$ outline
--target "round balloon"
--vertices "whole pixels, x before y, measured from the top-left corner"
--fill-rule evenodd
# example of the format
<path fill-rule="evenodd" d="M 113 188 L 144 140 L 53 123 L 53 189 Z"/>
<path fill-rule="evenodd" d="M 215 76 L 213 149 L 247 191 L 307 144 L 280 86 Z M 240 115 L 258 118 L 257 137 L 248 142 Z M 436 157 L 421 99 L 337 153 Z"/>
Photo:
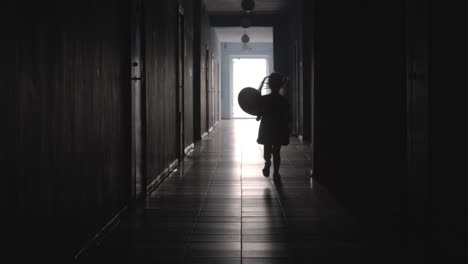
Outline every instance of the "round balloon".
<path fill-rule="evenodd" d="M 261 95 L 259 91 L 257 89 L 250 87 L 246 87 L 241 90 L 238 96 L 238 102 L 242 110 L 251 115 L 255 116 L 259 114 L 260 106 Z"/>

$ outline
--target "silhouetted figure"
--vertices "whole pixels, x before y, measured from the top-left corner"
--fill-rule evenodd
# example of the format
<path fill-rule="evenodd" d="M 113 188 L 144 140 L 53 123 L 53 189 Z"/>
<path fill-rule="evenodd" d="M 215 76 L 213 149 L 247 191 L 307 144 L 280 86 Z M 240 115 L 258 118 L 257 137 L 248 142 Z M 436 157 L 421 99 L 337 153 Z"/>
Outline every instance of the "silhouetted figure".
<path fill-rule="evenodd" d="M 289 145 L 289 132 L 290 110 L 289 104 L 283 96 L 279 94 L 279 90 L 286 85 L 287 81 L 283 76 L 277 73 L 273 73 L 264 78 L 260 85 L 259 89 L 260 93 L 266 79 L 268 79 L 268 84 L 271 89 L 271 94 L 265 95 L 261 97 L 259 114 L 257 117 L 257 121 L 261 120 L 257 142 L 264 145 L 264 152 L 265 166 L 262 171 L 264 176 L 268 177 L 270 173 L 271 157 L 273 154 L 273 164 L 274 168 L 273 179 L 276 182 L 280 183 L 281 179 L 279 171 L 281 161 L 280 154 L 281 146 Z"/>

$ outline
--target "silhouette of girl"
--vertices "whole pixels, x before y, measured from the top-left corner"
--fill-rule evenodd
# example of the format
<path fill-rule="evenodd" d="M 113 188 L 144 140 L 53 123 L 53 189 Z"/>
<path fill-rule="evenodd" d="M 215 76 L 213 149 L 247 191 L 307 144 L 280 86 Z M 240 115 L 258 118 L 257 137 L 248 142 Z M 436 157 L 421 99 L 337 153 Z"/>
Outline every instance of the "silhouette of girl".
<path fill-rule="evenodd" d="M 260 102 L 260 110 L 256 120 L 259 121 L 261 118 L 257 142 L 264 145 L 264 153 L 265 165 L 262 171 L 265 177 L 269 177 L 271 162 L 271 157 L 273 154 L 273 163 L 274 167 L 273 180 L 276 182 L 280 182 L 281 178 L 279 171 L 281 159 L 280 154 L 281 146 L 289 145 L 289 132 L 290 110 L 289 104 L 283 96 L 279 94 L 279 90 L 286 85 L 287 81 L 283 76 L 278 73 L 273 73 L 263 79 L 258 90 L 259 90 L 261 94 L 261 90 L 266 79 L 268 79 L 268 84 L 271 89 L 271 94 L 262 96 Z"/>

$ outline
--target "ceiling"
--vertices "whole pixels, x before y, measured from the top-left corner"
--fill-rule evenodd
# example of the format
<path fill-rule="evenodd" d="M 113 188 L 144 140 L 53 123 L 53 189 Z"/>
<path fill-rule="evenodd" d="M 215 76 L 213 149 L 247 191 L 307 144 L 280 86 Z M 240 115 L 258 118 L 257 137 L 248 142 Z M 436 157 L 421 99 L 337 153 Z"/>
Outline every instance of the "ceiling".
<path fill-rule="evenodd" d="M 239 27 L 213 27 L 217 35 L 219 42 L 236 42 L 241 43 L 241 38 L 245 30 L 250 39 L 250 43 L 266 42 L 271 43 L 273 42 L 273 31 L 271 27 L 251 27 L 246 29 Z"/>
<path fill-rule="evenodd" d="M 207 11 L 212 13 L 227 12 L 239 12 L 243 11 L 241 5 L 242 0 L 204 0 Z M 277 12 L 283 9 L 287 4 L 287 0 L 255 0 L 255 6 L 252 12 Z"/>

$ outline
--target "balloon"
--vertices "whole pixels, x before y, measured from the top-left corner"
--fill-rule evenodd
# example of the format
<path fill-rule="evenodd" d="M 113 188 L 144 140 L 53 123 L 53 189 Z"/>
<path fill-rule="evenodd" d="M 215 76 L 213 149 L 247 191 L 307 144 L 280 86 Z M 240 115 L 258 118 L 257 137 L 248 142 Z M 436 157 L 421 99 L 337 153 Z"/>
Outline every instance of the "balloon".
<path fill-rule="evenodd" d="M 238 102 L 242 110 L 251 115 L 257 116 L 259 114 L 260 106 L 261 95 L 260 93 L 257 89 L 250 87 L 246 87 L 241 90 L 238 96 Z"/>

